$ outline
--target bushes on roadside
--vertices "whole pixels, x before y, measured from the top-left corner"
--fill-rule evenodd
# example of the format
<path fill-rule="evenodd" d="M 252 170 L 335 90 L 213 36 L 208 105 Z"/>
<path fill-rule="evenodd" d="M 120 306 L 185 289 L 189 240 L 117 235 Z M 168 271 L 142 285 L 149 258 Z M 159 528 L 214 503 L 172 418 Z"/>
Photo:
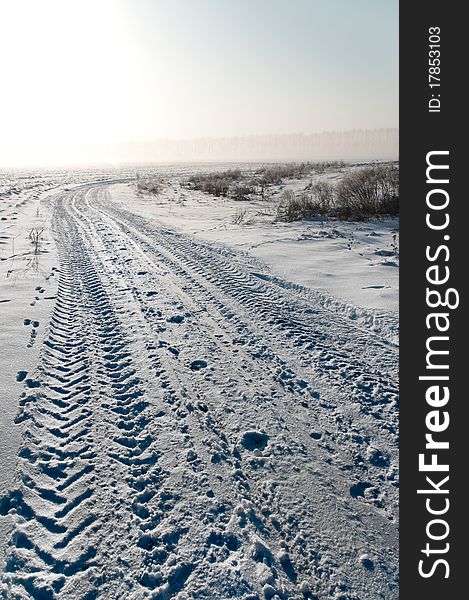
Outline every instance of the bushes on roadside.
<path fill-rule="evenodd" d="M 142 177 L 137 174 L 137 181 L 136 185 L 138 194 L 146 194 L 159 195 L 163 191 L 164 187 L 163 182 L 157 177 Z"/>
<path fill-rule="evenodd" d="M 330 211 L 334 203 L 334 186 L 330 183 L 326 181 L 319 181 L 310 185 L 309 189 L 318 202 L 321 209 L 321 214 L 325 214 Z"/>
<path fill-rule="evenodd" d="M 248 181 L 239 169 L 232 169 L 207 173 L 197 173 L 190 176 L 183 185 L 188 188 L 210 194 L 219 197 L 231 197 L 237 200 L 245 200 L 258 191 L 263 198 L 267 187 L 280 184 L 286 179 L 301 178 L 313 174 L 321 174 L 331 171 L 337 171 L 344 167 L 346 163 L 339 161 L 331 161 L 327 162 L 307 162 L 269 165 L 257 169 Z"/>
<path fill-rule="evenodd" d="M 320 215 L 337 217 L 342 219 L 359 220 L 375 216 L 388 215 L 397 215 L 399 211 L 399 170 L 391 165 L 374 165 L 353 171 L 345 175 L 335 188 L 328 182 L 318 182 L 309 186 L 308 191 L 297 194 L 290 190 L 285 191 L 280 200 L 277 210 L 277 220 L 291 222 Z"/>
<path fill-rule="evenodd" d="M 242 201 L 249 200 L 250 196 L 255 193 L 255 188 L 250 185 L 241 183 L 236 183 L 230 187 L 230 191 L 229 194 L 234 200 L 238 201 Z"/>
<path fill-rule="evenodd" d="M 256 193 L 256 189 L 252 182 L 246 179 L 243 181 L 242 172 L 238 169 L 202 174 L 195 174 L 186 180 L 184 185 L 189 188 L 213 195 L 219 197 L 230 197 L 238 201 L 248 200 L 252 194 Z"/>
<path fill-rule="evenodd" d="M 337 186 L 336 195 L 337 215 L 342 218 L 363 218 L 373 215 L 381 215 L 386 214 L 395 215 L 399 213 L 399 170 L 391 165 L 376 165 L 351 172 L 344 176 Z"/>
<path fill-rule="evenodd" d="M 186 186 L 193 189 L 217 196 L 225 197 L 229 194 L 230 187 L 233 183 L 241 178 L 241 171 L 238 169 L 234 169 L 230 170 L 203 174 L 193 174 L 185 183 Z"/>
<path fill-rule="evenodd" d="M 277 221 L 295 221 L 320 215 L 343 219 L 359 220 L 381 215 L 395 215 L 399 213 L 399 168 L 389 164 L 377 164 L 354 169 L 344 175 L 336 185 L 328 181 L 321 180 L 310 184 L 300 192 L 284 190 L 277 207 Z M 229 197 L 238 201 L 250 200 L 256 193 L 260 198 L 265 199 L 265 189 L 271 185 L 277 185 L 287 178 L 300 178 L 312 173 L 319 174 L 342 169 L 346 163 L 335 161 L 318 163 L 308 162 L 266 166 L 255 171 L 254 176 L 243 175 L 240 169 L 233 169 L 202 174 L 198 173 L 192 175 L 182 184 L 191 189 L 198 190 L 219 197 Z M 146 190 L 152 188 L 146 180 L 140 180 L 138 185 Z M 155 185 L 159 190 L 159 185 L 157 181 Z"/>
<path fill-rule="evenodd" d="M 251 225 L 255 223 L 255 220 L 252 214 L 245 208 L 239 208 L 234 214 L 232 218 L 232 223 L 236 225 Z"/>
<path fill-rule="evenodd" d="M 275 165 L 262 167 L 255 172 L 258 177 L 260 185 L 278 185 L 285 179 L 289 179 L 300 178 L 312 174 L 323 174 L 327 172 L 339 170 L 347 164 L 341 161 L 324 161 L 322 162 L 312 162 L 292 163 L 281 165 Z"/>
<path fill-rule="evenodd" d="M 324 207 L 318 199 L 312 195 L 304 193 L 300 194 L 296 194 L 291 190 L 286 190 L 281 198 L 277 208 L 277 220 L 287 222 L 291 222 L 309 218 L 319 215 L 324 214 Z"/>

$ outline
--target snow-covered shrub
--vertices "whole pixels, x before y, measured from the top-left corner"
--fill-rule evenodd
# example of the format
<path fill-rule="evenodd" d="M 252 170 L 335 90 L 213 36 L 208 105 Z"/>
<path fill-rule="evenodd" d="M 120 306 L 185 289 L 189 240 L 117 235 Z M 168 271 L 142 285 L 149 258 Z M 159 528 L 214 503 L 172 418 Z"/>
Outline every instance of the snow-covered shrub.
<path fill-rule="evenodd" d="M 251 195 L 255 192 L 255 189 L 250 185 L 242 183 L 237 183 L 230 186 L 229 194 L 234 200 L 238 201 L 242 201 L 249 200 Z"/>
<path fill-rule="evenodd" d="M 365 218 L 370 216 L 386 214 L 395 215 L 399 213 L 399 169 L 391 165 L 374 165 L 350 172 L 344 176 L 337 186 L 336 191 L 336 200 L 337 216 L 344 218 Z"/>
<path fill-rule="evenodd" d="M 249 225 L 254 224 L 255 220 L 246 208 L 241 208 L 235 212 L 232 219 L 232 223 L 238 225 Z"/>
<path fill-rule="evenodd" d="M 311 162 L 291 163 L 280 165 L 274 165 L 266 167 L 262 167 L 255 172 L 258 177 L 261 185 L 278 185 L 285 179 L 301 178 L 313 173 L 320 174 L 331 171 L 337 171 L 343 168 L 346 163 L 339 161 L 325 161 L 321 162 Z"/>
<path fill-rule="evenodd" d="M 330 211 L 332 206 L 334 202 L 334 186 L 330 183 L 326 181 L 318 181 L 308 187 L 310 191 L 322 207 L 322 212 L 323 214 Z"/>
<path fill-rule="evenodd" d="M 162 180 L 158 177 L 151 176 L 143 177 L 137 175 L 137 181 L 136 185 L 138 194 L 146 194 L 159 195 L 163 191 L 164 187 Z"/>
<path fill-rule="evenodd" d="M 277 210 L 277 220 L 282 221 L 291 222 L 309 218 L 327 213 L 330 207 L 322 202 L 315 195 L 303 193 L 299 194 L 295 194 L 292 190 L 286 190 L 281 197 Z"/>
<path fill-rule="evenodd" d="M 241 172 L 238 168 L 224 171 L 201 174 L 193 174 L 186 182 L 186 186 L 203 192 L 217 196 L 227 196 L 231 185 L 241 177 Z"/>

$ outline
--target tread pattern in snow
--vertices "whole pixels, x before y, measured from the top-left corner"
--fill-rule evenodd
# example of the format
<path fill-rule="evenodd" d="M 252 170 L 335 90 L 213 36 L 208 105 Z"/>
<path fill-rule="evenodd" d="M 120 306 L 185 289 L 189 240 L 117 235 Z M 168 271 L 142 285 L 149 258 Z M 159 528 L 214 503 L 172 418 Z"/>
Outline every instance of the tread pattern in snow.
<path fill-rule="evenodd" d="M 186 599 L 268 598 L 276 593 L 280 599 L 330 598 L 356 599 L 397 598 L 397 537 L 395 521 L 397 496 L 397 358 L 395 346 L 366 328 L 357 325 L 318 300 L 261 277 L 244 256 L 153 225 L 112 203 L 105 183 L 57 195 L 54 222 L 60 257 L 59 291 L 37 374 L 26 381 L 18 421 L 24 427 L 24 442 L 18 458 L 17 487 L 1 500 L 1 511 L 14 521 L 10 549 L 0 589 L 6 598 L 61 599 L 123 598 Z M 358 559 L 365 552 L 372 558 L 365 569 Z"/>

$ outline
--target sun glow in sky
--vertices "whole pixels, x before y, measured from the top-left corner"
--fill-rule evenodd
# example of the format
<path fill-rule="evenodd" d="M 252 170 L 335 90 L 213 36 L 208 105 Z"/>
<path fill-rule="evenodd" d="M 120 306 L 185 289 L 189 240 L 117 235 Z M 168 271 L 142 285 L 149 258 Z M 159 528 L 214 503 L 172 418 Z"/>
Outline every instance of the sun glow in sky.
<path fill-rule="evenodd" d="M 398 0 L 0 0 L 0 52 L 2 56 L 0 106 L 0 165 L 76 162 L 87 162 L 87 148 L 135 141 L 287 133 L 398 126 Z"/>

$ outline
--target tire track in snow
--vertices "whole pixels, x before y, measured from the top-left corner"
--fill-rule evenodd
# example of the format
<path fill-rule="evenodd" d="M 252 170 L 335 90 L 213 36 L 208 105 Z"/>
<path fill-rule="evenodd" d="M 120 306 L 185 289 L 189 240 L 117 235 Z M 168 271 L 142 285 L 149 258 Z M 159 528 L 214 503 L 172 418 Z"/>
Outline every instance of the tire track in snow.
<path fill-rule="evenodd" d="M 364 450 L 366 429 L 375 430 L 370 410 L 378 412 L 384 426 L 393 415 L 389 405 L 378 405 L 366 378 L 392 396 L 389 373 L 396 359 L 385 356 L 390 347 L 318 306 L 305 319 L 304 306 L 291 292 L 280 293 L 228 255 L 169 231 L 152 230 L 140 218 L 113 208 L 106 197 L 106 185 L 87 186 L 57 199 L 57 233 L 61 248 L 61 285 L 40 368 L 22 400 L 25 442 L 20 457 L 18 485 L 3 505 L 16 520 L 9 564 L 3 579 L 13 597 L 54 598 L 180 598 L 260 598 L 276 592 L 280 598 L 357 598 L 396 597 L 395 552 L 379 547 L 384 534 L 392 547 L 394 530 L 373 498 L 347 499 L 352 446 Z M 348 546 L 351 536 L 354 544 L 368 544 L 379 554 L 373 574 L 357 566 Z M 250 423 L 269 431 L 267 448 L 243 447 L 242 433 Z M 379 487 L 387 486 L 382 467 L 356 464 L 354 469 Z M 331 405 L 354 396 L 364 413 L 340 412 Z M 356 351 L 362 355 L 353 377 L 344 377 Z M 209 359 L 206 367 L 191 369 L 195 358 Z M 361 392 L 355 379 L 364 376 Z M 312 426 L 321 439 L 309 436 Z"/>
<path fill-rule="evenodd" d="M 357 428 L 354 414 L 334 414 L 336 405 L 328 401 L 311 403 L 311 407 L 332 409 L 336 435 L 330 437 L 326 428 L 324 443 L 319 442 L 330 454 L 346 454 L 350 447 L 356 447 L 349 465 L 345 464 L 339 467 L 359 474 L 363 470 L 362 479 L 351 479 L 350 494 L 369 502 L 378 509 L 384 505 L 377 491 L 387 487 L 392 498 L 383 500 L 393 518 L 396 514 L 396 481 L 393 467 L 385 478 L 383 473 L 389 465 L 388 458 L 370 445 L 370 439 L 376 438 L 376 425 L 365 418 L 369 415 L 377 420 L 384 448 L 395 443 L 396 421 L 395 399 L 397 388 L 392 374 L 381 373 L 383 364 L 390 372 L 395 371 L 397 359 L 395 347 L 384 342 L 376 334 L 350 323 L 319 305 L 312 311 L 318 323 L 313 327 L 303 327 L 302 336 L 305 328 L 314 346 L 324 340 L 323 348 L 331 351 L 330 368 L 320 369 L 328 379 L 334 381 L 329 372 L 339 368 L 343 370 L 334 382 L 340 389 L 339 395 L 349 402 L 351 398 L 358 397 L 363 417 Z M 175 291 L 182 289 L 205 305 L 219 310 L 226 320 L 236 323 L 234 334 L 247 350 L 249 357 L 265 361 L 265 366 L 270 369 L 277 363 L 277 380 L 285 387 L 290 405 L 296 394 L 300 405 L 308 405 L 304 394 L 309 388 L 303 380 L 297 378 L 288 366 L 288 360 L 280 359 L 261 341 L 253 344 L 256 337 L 241 319 L 239 304 L 244 304 L 233 294 L 238 305 L 216 292 L 219 283 L 236 288 L 236 277 L 220 278 L 216 268 L 210 264 L 200 267 L 201 261 L 196 251 L 191 251 L 192 246 L 201 246 L 208 254 L 212 252 L 218 261 L 219 250 L 210 249 L 209 245 L 196 243 L 174 232 L 169 232 L 165 244 L 160 241 L 161 230 L 149 231 L 147 222 L 127 212 L 116 211 L 106 199 L 106 194 L 98 192 L 84 203 L 96 215 L 98 205 L 103 214 L 112 215 L 110 222 L 118 224 L 129 245 L 129 239 L 140 245 L 147 256 L 156 256 L 158 264 L 168 266 L 165 281 L 174 273 L 178 279 Z M 286 340 L 293 336 L 288 335 L 293 321 L 293 332 L 302 326 L 297 316 L 302 314 L 305 304 L 301 305 L 289 294 L 280 298 L 268 288 L 276 302 L 270 302 L 270 311 L 265 319 L 258 319 L 258 312 L 263 316 L 263 298 L 259 299 L 259 287 L 256 281 L 254 285 L 257 293 L 254 313 L 261 327 L 267 325 L 268 329 L 261 329 L 261 336 L 272 344 L 272 320 L 285 309 L 289 318 Z M 179 238 L 190 247 L 175 261 L 175 247 Z M 291 346 L 296 355 L 301 349 L 304 364 L 310 359 L 303 345 L 296 343 Z M 238 268 L 242 287 L 244 280 L 252 277 Z M 336 350 L 348 342 L 342 355 Z M 187 268 L 186 263 L 193 266 L 196 275 Z M 349 386 L 344 389 L 343 373 Z M 278 343 L 279 331 L 274 331 Z M 258 372 L 253 378 L 263 378 Z M 374 378 L 373 386 L 367 381 Z M 274 316 L 272 307 L 277 307 Z M 365 450 L 370 454 L 363 457 Z M 296 321 L 290 317 L 296 314 Z M 357 366 L 356 372 L 349 373 Z"/>
<path fill-rule="evenodd" d="M 377 335 L 358 327 L 319 305 L 312 307 L 298 300 L 290 294 L 279 295 L 276 289 L 259 283 L 248 273 L 243 273 L 238 277 L 231 276 L 232 269 L 225 259 L 221 259 L 218 249 L 211 250 L 216 265 L 209 263 L 202 267 L 202 261 L 194 248 L 201 246 L 205 255 L 211 253 L 207 245 L 194 242 L 171 231 L 162 244 L 160 231 L 150 231 L 144 238 L 142 233 L 149 229 L 143 219 L 125 213 L 127 220 L 138 222 L 138 231 L 122 219 L 120 210 L 118 224 L 131 239 L 138 240 L 148 255 L 154 255 L 179 277 L 181 287 L 192 287 L 195 296 L 202 297 L 228 320 L 236 323 L 241 335 L 237 336 L 239 344 L 251 346 L 255 336 L 269 344 L 260 343 L 255 350 L 255 358 L 277 363 L 280 382 L 291 390 L 297 380 L 302 387 L 313 372 L 336 386 L 338 398 L 345 396 L 347 404 L 354 401 L 365 418 L 361 422 L 369 423 L 368 416 L 377 421 L 377 426 L 392 445 L 397 446 L 398 397 L 397 380 L 397 349 L 383 341 Z M 293 355 L 297 366 L 305 366 L 304 376 L 297 376 L 287 367 Z M 337 400 L 321 403 L 322 408 L 333 409 L 337 406 Z M 247 307 L 251 314 L 251 323 L 247 325 L 242 316 Z M 221 261 L 229 276 L 220 275 L 216 264 Z M 185 253 L 177 251 L 179 239 L 186 245 Z M 246 292 L 245 279 L 255 291 L 252 295 Z M 366 440 L 370 435 L 362 430 L 361 435 Z M 107 211 L 116 211 L 106 206 Z"/>
<path fill-rule="evenodd" d="M 225 295 L 224 299 L 229 298 L 256 316 L 256 323 L 263 327 L 265 335 L 276 334 L 297 351 L 309 353 L 309 364 L 314 364 L 321 373 L 340 384 L 348 386 L 363 406 L 363 411 L 369 413 L 396 399 L 398 386 L 394 383 L 397 372 L 397 350 L 395 346 L 384 341 L 377 335 L 368 330 L 364 331 L 343 317 L 319 305 L 312 309 L 296 299 L 293 294 L 285 293 L 258 276 L 238 267 L 233 256 L 225 257 L 218 249 L 165 228 L 156 230 L 150 228 L 146 220 L 131 213 L 108 205 L 104 209 L 117 217 L 126 234 L 138 240 L 144 231 L 152 242 L 140 238 L 139 242 L 145 244 L 148 252 L 159 253 L 162 259 L 172 262 L 172 269 L 178 269 L 182 277 L 191 278 L 200 285 L 212 287 Z M 373 393 L 376 387 L 381 388 L 377 399 Z M 372 363 L 380 364 L 379 371 Z"/>
<path fill-rule="evenodd" d="M 149 420 L 144 414 L 147 404 L 142 398 L 144 393 L 136 376 L 126 338 L 74 223 L 63 214 L 59 214 L 61 261 L 58 296 L 42 354 L 42 363 L 35 379 L 28 380 L 17 421 L 25 424 L 24 443 L 20 452 L 19 485 L 4 501 L 3 511 L 16 516 L 10 554 L 3 578 L 11 595 L 26 593 L 33 598 L 75 597 L 92 598 L 107 588 L 107 580 L 111 581 L 113 590 L 106 597 L 122 598 L 132 586 L 132 580 L 116 585 L 126 561 L 118 557 L 113 542 L 119 547 L 129 535 L 130 513 L 138 501 L 145 473 L 156 470 L 157 456 L 151 446 L 154 439 L 144 431 Z M 136 543 L 132 559 L 139 563 L 143 551 Z M 119 520 L 109 522 L 109 516 L 117 512 Z M 131 580 L 139 575 L 137 570 L 126 577 Z"/>

